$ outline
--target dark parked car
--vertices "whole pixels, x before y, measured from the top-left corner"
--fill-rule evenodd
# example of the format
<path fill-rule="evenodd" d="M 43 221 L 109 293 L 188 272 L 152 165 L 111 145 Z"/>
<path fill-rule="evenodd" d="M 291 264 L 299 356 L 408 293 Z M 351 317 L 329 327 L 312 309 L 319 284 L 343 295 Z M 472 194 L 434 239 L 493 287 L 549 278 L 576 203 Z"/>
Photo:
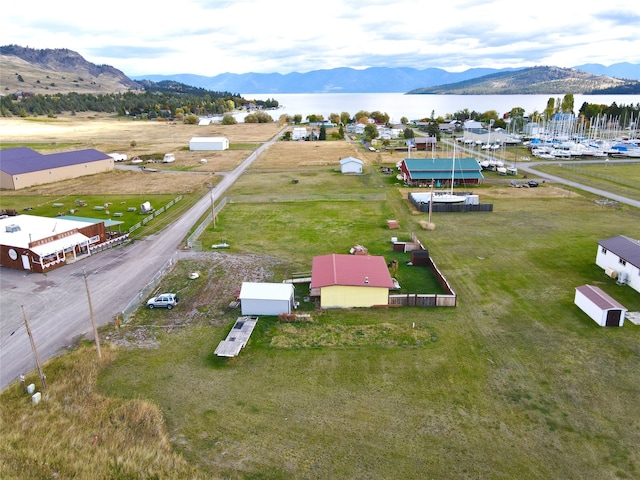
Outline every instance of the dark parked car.
<path fill-rule="evenodd" d="M 171 309 L 178 304 L 178 298 L 177 294 L 171 293 L 165 293 L 149 299 L 146 306 L 150 309 L 161 307 Z"/>
<path fill-rule="evenodd" d="M 528 183 L 529 187 L 532 188 L 538 187 L 538 182 L 533 180 L 529 180 Z"/>

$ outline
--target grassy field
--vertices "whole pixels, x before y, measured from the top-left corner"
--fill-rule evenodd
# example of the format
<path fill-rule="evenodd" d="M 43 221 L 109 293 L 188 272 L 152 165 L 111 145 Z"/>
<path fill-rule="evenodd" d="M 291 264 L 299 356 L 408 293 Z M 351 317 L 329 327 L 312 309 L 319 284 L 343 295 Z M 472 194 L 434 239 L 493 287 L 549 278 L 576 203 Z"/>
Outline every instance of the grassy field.
<path fill-rule="evenodd" d="M 179 262 L 160 288 L 179 291 L 182 303 L 171 311 L 141 310 L 129 325 L 103 329 L 105 360 L 95 365 L 95 352 L 86 345 L 45 365 L 50 388 L 47 400 L 34 409 L 15 384 L 0 396 L 0 477 L 13 478 L 143 478 L 312 479 L 324 478 L 415 479 L 434 478 L 628 479 L 640 476 L 640 428 L 637 424 L 640 357 L 640 328 L 627 322 L 623 328 L 600 328 L 572 303 L 576 285 L 597 284 L 632 311 L 640 311 L 640 295 L 627 287 L 619 287 L 594 264 L 598 240 L 620 234 L 637 238 L 640 215 L 636 208 L 598 205 L 590 195 L 548 184 L 536 189 L 513 189 L 497 177 L 476 190 L 483 203 L 494 203 L 493 213 L 434 215 L 435 230 L 421 230 L 423 218 L 407 202 L 407 190 L 379 172 L 377 156 L 367 158 L 367 175 L 346 177 L 335 173 L 336 148 L 356 148 L 332 141 L 328 151 L 290 152 L 290 145 L 277 145 L 227 192 L 239 200 L 228 205 L 202 236 L 204 246 L 226 240 L 232 245 L 228 251 L 205 250 Z M 310 307 L 311 323 L 280 324 L 275 318 L 262 317 L 248 345 L 236 359 L 222 360 L 212 353 L 239 313 L 227 306 L 243 281 L 278 281 L 293 272 L 309 270 L 312 255 L 344 251 L 357 242 L 374 253 L 388 255 L 391 235 L 407 240 L 412 231 L 418 235 L 459 296 L 457 308 L 425 309 L 411 308 L 317 311 Z M 402 228 L 388 231 L 385 221 L 393 217 Z M 384 200 L 360 200 L 357 195 L 382 195 Z M 195 282 L 186 278 L 193 270 L 202 274 Z M 336 200 L 344 192 L 355 195 L 353 200 Z M 410 269 L 401 258 L 399 276 Z M 325 196 L 315 201 L 304 201 L 304 195 Z"/>

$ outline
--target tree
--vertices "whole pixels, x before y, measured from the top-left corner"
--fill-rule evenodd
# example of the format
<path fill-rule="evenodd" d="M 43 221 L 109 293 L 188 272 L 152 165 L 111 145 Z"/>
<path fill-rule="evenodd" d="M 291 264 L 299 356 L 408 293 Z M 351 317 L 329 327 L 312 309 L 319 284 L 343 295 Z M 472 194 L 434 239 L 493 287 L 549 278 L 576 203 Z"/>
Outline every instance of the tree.
<path fill-rule="evenodd" d="M 336 125 L 340 123 L 340 115 L 336 113 L 331 113 L 329 116 L 329 118 L 330 122 Z"/>
<path fill-rule="evenodd" d="M 380 135 L 379 134 L 378 130 L 375 124 L 370 123 L 365 126 L 364 131 L 364 135 L 366 139 L 371 140 L 376 138 Z"/>
<path fill-rule="evenodd" d="M 374 119 L 375 120 L 377 124 L 386 125 L 389 121 L 389 116 L 387 113 L 383 113 L 378 111 L 373 111 L 375 112 L 371 112 L 370 117 Z"/>
<path fill-rule="evenodd" d="M 408 122 L 408 118 L 404 116 L 400 119 L 401 124 L 406 125 Z"/>
<path fill-rule="evenodd" d="M 555 102 L 553 97 L 550 97 L 547 102 L 547 105 L 543 112 L 544 116 L 547 121 L 550 120 L 555 112 Z"/>
<path fill-rule="evenodd" d="M 415 137 L 414 132 L 412 128 L 408 127 L 404 129 L 403 134 L 405 139 L 411 139 Z"/>
<path fill-rule="evenodd" d="M 237 121 L 233 115 L 229 114 L 225 114 L 222 119 L 221 122 L 222 125 L 230 125 L 237 124 Z"/>
<path fill-rule="evenodd" d="M 357 112 L 354 116 L 354 120 L 358 123 L 362 123 L 364 124 L 368 123 L 368 119 L 372 116 L 369 112 L 361 110 Z"/>
<path fill-rule="evenodd" d="M 186 124 L 193 125 L 197 125 L 199 121 L 198 115 L 190 114 L 184 118 L 184 123 Z"/>
<path fill-rule="evenodd" d="M 563 98 L 563 99 L 561 103 L 561 109 L 562 113 L 574 113 L 574 95 L 572 94 L 566 94 Z"/>
<path fill-rule="evenodd" d="M 300 114 L 295 114 L 293 117 L 293 123 L 297 125 L 299 125 L 302 121 L 302 115 Z"/>
<path fill-rule="evenodd" d="M 434 121 L 429 121 L 426 128 L 426 132 L 432 137 L 436 138 L 437 141 L 439 141 L 441 137 L 441 134 L 439 124 L 436 120 L 432 120 Z"/>
<path fill-rule="evenodd" d="M 325 125 L 321 125 L 319 133 L 319 140 L 324 141 L 326 140 L 326 127 Z"/>
<path fill-rule="evenodd" d="M 524 116 L 525 112 L 524 108 L 520 107 L 513 107 L 509 113 L 509 117 L 511 122 L 512 132 L 518 132 L 522 131 L 524 124 Z"/>
<path fill-rule="evenodd" d="M 351 120 L 351 118 L 348 112 L 341 112 L 340 117 L 341 122 L 343 125 L 347 125 Z"/>

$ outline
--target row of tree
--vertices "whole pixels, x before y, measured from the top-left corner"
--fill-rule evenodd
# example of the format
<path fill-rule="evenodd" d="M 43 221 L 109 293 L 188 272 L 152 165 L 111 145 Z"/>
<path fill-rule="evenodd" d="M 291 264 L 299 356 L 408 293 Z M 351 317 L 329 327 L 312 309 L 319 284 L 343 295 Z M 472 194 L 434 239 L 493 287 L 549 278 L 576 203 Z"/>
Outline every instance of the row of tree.
<path fill-rule="evenodd" d="M 73 93 L 63 94 L 30 95 L 26 93 L 0 96 L 0 116 L 51 116 L 66 112 L 102 112 L 150 118 L 174 118 L 179 111 L 186 115 L 203 115 L 222 114 L 244 107 L 254 105 L 259 108 L 277 108 L 279 104 L 276 99 L 258 100 L 248 100 L 237 94 L 226 92 L 215 92 L 171 81 L 155 82 L 144 81 L 139 83 L 145 88 L 144 92 L 132 92 L 104 94 Z"/>

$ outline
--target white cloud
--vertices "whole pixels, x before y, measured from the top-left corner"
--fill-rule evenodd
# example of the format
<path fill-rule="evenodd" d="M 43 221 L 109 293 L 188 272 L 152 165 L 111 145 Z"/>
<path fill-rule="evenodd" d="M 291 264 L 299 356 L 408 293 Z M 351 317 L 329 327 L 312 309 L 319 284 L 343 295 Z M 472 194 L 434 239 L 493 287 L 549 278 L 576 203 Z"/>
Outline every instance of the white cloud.
<path fill-rule="evenodd" d="M 513 67 L 539 65 L 573 66 L 588 63 L 611 64 L 621 62 L 640 63 L 640 6 L 625 0 L 611 0 L 605 3 L 541 0 L 528 4 L 515 4 L 507 0 L 430 2 L 372 0 L 362 3 L 329 0 L 313 3 L 274 0 L 267 2 L 256 0 L 184 0 L 166 7 L 161 3 L 112 0 L 98 14 L 90 4 L 66 0 L 56 2 L 32 0 L 26 15 L 23 8 L 6 9 L 0 22 L 0 45 L 14 44 L 36 48 L 66 48 L 76 51 L 93 63 L 113 65 L 129 75 L 187 73 L 214 75 L 221 73 L 271 72 L 286 73 L 339 67 L 406 66 L 417 68 L 439 67 L 457 71 L 473 67 Z"/>

